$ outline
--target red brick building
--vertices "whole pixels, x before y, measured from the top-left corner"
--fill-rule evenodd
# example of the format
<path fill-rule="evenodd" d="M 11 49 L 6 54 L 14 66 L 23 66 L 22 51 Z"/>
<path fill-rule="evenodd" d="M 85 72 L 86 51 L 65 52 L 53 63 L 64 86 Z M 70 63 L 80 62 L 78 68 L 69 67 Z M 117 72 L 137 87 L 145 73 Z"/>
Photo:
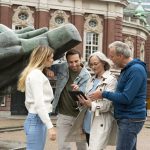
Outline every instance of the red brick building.
<path fill-rule="evenodd" d="M 50 30 L 67 23 L 71 23 L 75 25 L 79 32 L 83 40 L 77 47 L 82 53 L 85 62 L 90 54 L 96 51 L 103 51 L 107 56 L 108 52 L 108 44 L 116 40 L 125 41 L 131 47 L 133 57 L 137 57 L 141 59 L 147 63 L 148 70 L 150 73 L 150 60 L 149 62 L 150 54 L 150 37 L 148 28 L 146 23 L 139 18 L 131 16 L 127 16 L 124 14 L 124 10 L 128 4 L 128 0 L 96 0 L 92 1 L 88 0 L 54 0 L 56 1 L 48 0 L 21 0 L 23 1 L 15 0 L 0 0 L 0 23 L 5 25 L 12 29 L 17 30 L 23 28 L 27 26 L 32 26 L 35 28 L 48 27 Z M 24 103 L 20 101 L 20 97 L 24 97 L 22 94 L 19 98 L 17 93 L 17 95 L 9 95 L 2 97 L 3 101 L 0 107 L 0 114 L 4 115 L 17 114 L 24 114 Z M 148 77 L 148 87 L 147 98 L 150 103 L 150 80 Z"/>

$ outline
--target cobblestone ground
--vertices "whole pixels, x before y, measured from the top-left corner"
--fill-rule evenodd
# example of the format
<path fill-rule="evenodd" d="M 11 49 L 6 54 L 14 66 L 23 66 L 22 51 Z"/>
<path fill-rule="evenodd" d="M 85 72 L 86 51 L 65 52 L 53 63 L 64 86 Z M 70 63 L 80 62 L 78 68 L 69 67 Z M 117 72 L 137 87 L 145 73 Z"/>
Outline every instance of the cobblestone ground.
<path fill-rule="evenodd" d="M 3 143 L 4 145 L 6 141 L 7 145 L 9 142 L 9 146 L 15 146 L 12 144 L 18 144 L 18 146 L 23 146 L 25 143 L 25 136 L 23 130 L 19 131 L 7 132 L 0 133 L 0 144 L 2 144 Z M 137 150 L 150 150 L 150 125 L 145 124 L 145 125 L 138 137 L 138 143 Z M 58 142 L 49 141 L 47 137 L 47 140 L 45 150 L 57 150 L 57 145 L 56 143 Z M 106 150 L 115 150 L 115 147 L 113 147 L 109 146 Z M 1 145 L 0 146 L 1 146 L 0 150 L 10 150 L 11 148 L 6 149 L 1 147 L 3 146 Z M 73 149 L 71 150 L 76 150 L 75 146 L 73 143 Z"/>

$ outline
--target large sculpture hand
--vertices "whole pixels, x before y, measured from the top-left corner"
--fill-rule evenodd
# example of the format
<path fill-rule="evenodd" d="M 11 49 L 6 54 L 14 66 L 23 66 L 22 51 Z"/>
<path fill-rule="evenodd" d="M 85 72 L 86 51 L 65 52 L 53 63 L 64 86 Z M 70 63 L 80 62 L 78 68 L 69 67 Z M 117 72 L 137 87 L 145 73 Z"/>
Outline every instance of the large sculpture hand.
<path fill-rule="evenodd" d="M 54 55 L 54 60 L 58 59 L 63 56 L 64 53 L 81 42 L 81 38 L 79 33 L 75 27 L 75 26 L 71 24 L 67 24 L 63 26 L 57 28 L 50 31 L 45 27 L 40 29 L 34 30 L 33 28 L 29 27 L 28 27 L 16 32 L 1 24 L 0 25 L 0 73 L 1 71 L 0 80 L 0 91 L 3 91 L 4 88 L 12 84 L 16 83 L 18 76 L 25 66 L 28 58 L 33 49 L 39 45 L 48 45 L 54 49 L 55 50 Z"/>

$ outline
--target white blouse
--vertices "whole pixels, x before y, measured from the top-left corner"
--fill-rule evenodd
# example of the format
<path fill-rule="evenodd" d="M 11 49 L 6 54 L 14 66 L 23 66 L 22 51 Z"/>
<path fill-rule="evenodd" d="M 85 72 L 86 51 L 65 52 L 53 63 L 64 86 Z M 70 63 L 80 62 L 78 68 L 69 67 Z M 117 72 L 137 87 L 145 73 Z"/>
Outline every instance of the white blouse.
<path fill-rule="evenodd" d="M 46 125 L 48 129 L 53 127 L 51 120 L 49 116 L 49 114 L 52 110 L 52 106 L 51 101 L 52 101 L 54 97 L 52 88 L 49 81 L 46 76 L 42 73 L 42 71 L 38 69 L 35 69 L 31 71 L 27 76 L 25 84 L 26 89 L 25 90 L 25 105 L 29 113 L 38 114 L 44 124 L 46 124 Z"/>

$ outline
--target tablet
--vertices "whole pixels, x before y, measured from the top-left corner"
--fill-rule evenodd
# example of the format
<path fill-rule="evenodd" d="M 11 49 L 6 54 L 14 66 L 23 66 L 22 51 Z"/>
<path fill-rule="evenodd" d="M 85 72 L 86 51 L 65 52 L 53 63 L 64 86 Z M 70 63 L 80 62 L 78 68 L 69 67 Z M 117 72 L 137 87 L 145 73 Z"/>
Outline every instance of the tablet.
<path fill-rule="evenodd" d="M 82 91 L 69 91 L 69 93 L 73 100 L 78 101 L 79 101 L 78 97 L 76 96 L 82 95 L 86 100 L 87 98 Z"/>

